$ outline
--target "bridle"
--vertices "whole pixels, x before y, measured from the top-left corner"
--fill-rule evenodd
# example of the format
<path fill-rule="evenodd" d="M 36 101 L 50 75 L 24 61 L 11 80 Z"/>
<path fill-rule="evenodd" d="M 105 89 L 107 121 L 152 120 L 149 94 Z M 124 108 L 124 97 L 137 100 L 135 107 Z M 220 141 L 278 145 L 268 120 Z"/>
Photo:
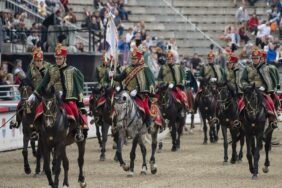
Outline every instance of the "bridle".
<path fill-rule="evenodd" d="M 42 99 L 43 105 L 43 116 L 45 120 L 52 122 L 53 123 L 48 124 L 47 122 L 47 125 L 45 126 L 50 127 L 54 124 L 57 113 L 56 108 L 52 108 L 54 104 L 56 99 L 54 97 L 53 99 L 43 100 Z"/>

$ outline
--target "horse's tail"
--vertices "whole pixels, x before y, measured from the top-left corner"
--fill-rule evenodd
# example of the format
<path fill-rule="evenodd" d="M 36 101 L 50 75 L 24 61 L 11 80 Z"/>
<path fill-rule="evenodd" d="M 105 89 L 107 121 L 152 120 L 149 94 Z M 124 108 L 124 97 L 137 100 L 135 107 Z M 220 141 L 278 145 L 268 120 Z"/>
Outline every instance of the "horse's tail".
<path fill-rule="evenodd" d="M 166 128 L 165 130 L 160 133 L 158 133 L 157 140 L 158 142 L 166 138 L 167 136 L 170 132 L 169 128 Z"/>

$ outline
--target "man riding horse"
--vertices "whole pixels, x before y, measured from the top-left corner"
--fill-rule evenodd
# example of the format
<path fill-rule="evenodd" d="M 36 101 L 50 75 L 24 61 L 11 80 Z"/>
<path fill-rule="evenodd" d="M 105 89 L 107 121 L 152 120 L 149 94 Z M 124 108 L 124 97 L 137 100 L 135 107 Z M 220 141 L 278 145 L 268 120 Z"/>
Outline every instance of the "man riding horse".
<path fill-rule="evenodd" d="M 119 74 L 117 72 L 114 76 L 112 70 L 109 75 L 110 77 L 115 76 L 113 77 L 115 81 L 122 81 L 124 89 L 127 89 L 130 93 L 131 97 L 133 97 L 140 110 L 144 113 L 145 117 L 144 119 L 149 131 L 153 128 L 153 126 L 149 105 L 149 96 L 147 95 L 151 95 L 155 93 L 155 80 L 153 74 L 149 68 L 149 67 L 144 64 L 144 59 L 141 51 L 138 50 L 138 48 L 134 48 L 131 54 L 132 64 L 127 67 Z"/>
<path fill-rule="evenodd" d="M 199 79 L 203 78 L 210 79 L 211 84 L 212 83 L 217 82 L 222 83 L 225 81 L 226 77 L 226 76 L 223 69 L 218 65 L 214 64 L 215 56 L 216 55 L 212 52 L 209 52 L 208 57 L 208 64 L 205 64 L 201 69 L 199 75 Z M 198 107 L 198 105 L 199 97 L 201 93 L 201 87 L 200 85 L 200 89 L 196 96 L 194 108 L 194 112 L 196 112 Z"/>
<path fill-rule="evenodd" d="M 175 59 L 174 55 L 172 51 L 168 51 L 167 54 L 167 63 L 162 65 L 161 66 L 160 71 L 158 77 L 159 84 L 163 83 L 168 84 L 169 88 L 174 90 L 173 91 L 173 92 L 175 99 L 185 107 L 186 111 L 190 111 L 190 106 L 189 106 L 187 97 L 185 92 L 183 91 L 186 83 L 185 80 L 185 72 L 183 68 L 179 64 L 175 64 Z"/>
<path fill-rule="evenodd" d="M 21 90 L 22 85 L 29 85 L 33 90 L 38 87 L 43 78 L 47 71 L 50 65 L 50 63 L 44 61 L 43 58 L 43 52 L 40 47 L 37 47 L 33 49 L 33 55 L 32 53 L 33 58 L 31 63 L 29 64 L 28 69 L 26 77 L 25 74 L 22 72 L 19 74 L 22 80 L 22 82 L 20 86 L 19 87 L 20 92 Z M 21 99 L 18 104 L 17 109 L 18 110 L 16 118 L 16 122 L 13 121 L 12 120 L 10 125 L 13 127 L 19 127 L 20 124 L 22 119 L 22 108 L 23 102 Z"/>
<path fill-rule="evenodd" d="M 83 100 L 83 92 L 84 76 L 79 70 L 72 66 L 67 65 L 66 59 L 67 55 L 67 49 L 59 42 L 56 47 L 55 52 L 56 64 L 50 66 L 48 70 L 43 79 L 32 95 L 30 96 L 28 100 L 30 103 L 34 101 L 36 97 L 40 97 L 47 87 L 47 89 L 54 87 L 56 93 L 60 95 L 60 96 L 63 101 L 62 107 L 65 109 L 68 116 L 71 119 L 75 122 L 76 129 L 76 133 L 75 138 L 77 142 L 84 141 L 84 136 L 81 131 L 81 126 L 86 126 L 86 124 L 82 117 L 81 112 L 77 109 L 84 107 L 82 100 Z M 42 116 L 43 106 L 42 108 L 42 103 L 38 106 L 36 115 L 35 120 Z M 35 130 L 32 134 L 36 134 Z"/>
<path fill-rule="evenodd" d="M 240 80 L 241 87 L 244 87 L 253 84 L 263 93 L 264 99 L 264 103 L 268 113 L 269 125 L 272 125 L 269 127 L 273 129 L 277 128 L 277 118 L 275 109 L 273 101 L 270 96 L 269 94 L 273 93 L 277 88 L 277 84 L 274 83 L 279 83 L 279 81 L 275 80 L 275 75 L 274 77 L 273 72 L 271 69 L 267 64 L 266 66 L 265 59 L 266 55 L 264 51 L 263 51 L 256 48 L 252 51 L 252 58 L 253 64 L 245 67 L 241 75 Z M 242 98 L 239 104 L 239 108 L 241 112 L 245 108 L 245 104 Z"/>
<path fill-rule="evenodd" d="M 234 95 L 234 97 L 239 97 L 242 93 L 239 87 L 240 71 L 241 71 L 240 66 L 238 63 L 238 57 L 234 55 L 230 54 L 229 54 L 227 63 L 226 78 L 226 83 L 228 84 L 229 88 L 230 89 L 231 89 Z"/>

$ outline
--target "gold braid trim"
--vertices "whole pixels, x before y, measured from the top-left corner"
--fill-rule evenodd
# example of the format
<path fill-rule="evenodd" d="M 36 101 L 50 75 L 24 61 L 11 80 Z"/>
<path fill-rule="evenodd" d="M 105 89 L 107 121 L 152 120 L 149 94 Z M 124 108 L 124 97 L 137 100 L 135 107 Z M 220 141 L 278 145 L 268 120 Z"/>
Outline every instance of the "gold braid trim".
<path fill-rule="evenodd" d="M 138 66 L 131 71 L 125 79 L 124 84 L 125 82 L 125 85 L 126 87 L 129 83 L 137 73 L 138 73 L 143 69 L 144 69 L 145 66 L 143 65 L 139 65 L 141 66 Z"/>

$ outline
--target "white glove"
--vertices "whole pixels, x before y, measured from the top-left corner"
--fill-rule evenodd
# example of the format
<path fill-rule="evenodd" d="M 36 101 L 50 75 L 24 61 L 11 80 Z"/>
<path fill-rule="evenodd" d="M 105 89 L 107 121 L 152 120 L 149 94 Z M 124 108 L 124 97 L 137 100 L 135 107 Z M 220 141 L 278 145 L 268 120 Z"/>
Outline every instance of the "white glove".
<path fill-rule="evenodd" d="M 64 91 L 59 91 L 59 93 L 58 93 L 60 98 L 62 98 L 63 92 Z"/>
<path fill-rule="evenodd" d="M 30 104 L 34 102 L 36 97 L 34 94 L 31 94 L 28 99 L 28 103 Z"/>
<path fill-rule="evenodd" d="M 262 85 L 259 89 L 261 91 L 265 91 L 265 89 Z"/>
<path fill-rule="evenodd" d="M 114 89 L 118 92 L 122 89 L 120 88 L 122 87 L 118 86 Z"/>
<path fill-rule="evenodd" d="M 113 77 L 114 73 L 113 71 L 109 71 L 109 77 Z"/>
<path fill-rule="evenodd" d="M 135 89 L 131 91 L 130 94 L 131 97 L 135 97 L 137 94 L 137 90 Z"/>
<path fill-rule="evenodd" d="M 217 80 L 217 78 L 211 78 L 210 81 L 212 82 L 216 82 Z"/>
<path fill-rule="evenodd" d="M 173 83 L 170 83 L 168 87 L 171 89 L 175 86 L 174 85 Z"/>

